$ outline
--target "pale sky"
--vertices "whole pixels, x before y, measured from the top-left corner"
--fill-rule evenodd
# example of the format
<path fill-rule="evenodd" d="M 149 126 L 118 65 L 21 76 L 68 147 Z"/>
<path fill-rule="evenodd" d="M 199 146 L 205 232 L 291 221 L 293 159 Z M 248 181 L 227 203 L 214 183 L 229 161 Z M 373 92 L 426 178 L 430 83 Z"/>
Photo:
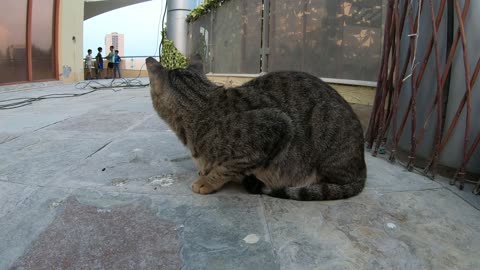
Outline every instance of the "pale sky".
<path fill-rule="evenodd" d="M 158 24 L 161 19 L 165 5 L 165 0 L 153 0 L 142 3 L 129 6 L 111 11 L 97 16 L 84 21 L 84 50 L 83 55 L 86 55 L 88 49 L 92 49 L 94 56 L 99 46 L 103 47 L 103 53 L 109 51 L 105 47 L 105 36 L 107 33 L 116 32 L 124 34 L 125 44 L 125 52 L 120 54 L 130 56 L 149 56 L 153 55 L 158 47 L 157 38 L 157 34 Z M 159 42 L 160 42 L 161 36 L 159 36 Z"/>

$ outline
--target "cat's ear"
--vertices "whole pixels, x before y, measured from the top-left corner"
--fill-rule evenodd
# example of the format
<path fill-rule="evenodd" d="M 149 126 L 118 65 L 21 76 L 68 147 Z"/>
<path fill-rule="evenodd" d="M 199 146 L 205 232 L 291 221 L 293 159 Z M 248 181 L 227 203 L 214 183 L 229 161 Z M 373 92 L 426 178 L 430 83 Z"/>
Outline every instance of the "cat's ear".
<path fill-rule="evenodd" d="M 204 74 L 203 63 L 201 55 L 197 53 L 190 58 L 188 67 L 186 68 L 189 69 L 194 70 L 202 74 Z"/>

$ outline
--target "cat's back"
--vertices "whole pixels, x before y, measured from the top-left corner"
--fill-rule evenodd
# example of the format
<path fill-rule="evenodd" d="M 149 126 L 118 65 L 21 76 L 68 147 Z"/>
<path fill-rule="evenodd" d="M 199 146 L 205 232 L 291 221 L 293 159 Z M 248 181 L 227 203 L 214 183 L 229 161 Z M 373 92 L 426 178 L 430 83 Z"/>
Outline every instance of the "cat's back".
<path fill-rule="evenodd" d="M 327 91 L 328 85 L 320 79 L 310 74 L 305 72 L 295 71 L 275 71 L 263 75 L 253 79 L 243 84 L 242 87 L 256 87 L 261 88 L 265 90 L 274 89 L 278 89 L 282 86 L 302 85 L 304 89 L 306 88 L 318 86 L 324 86 Z"/>
<path fill-rule="evenodd" d="M 305 114 L 309 114 L 314 108 L 320 106 L 324 112 L 329 114 L 336 113 L 354 119 L 355 115 L 349 104 L 330 86 L 319 78 L 304 72 L 292 71 L 279 71 L 266 74 L 256 78 L 238 87 L 230 88 L 220 88 L 210 92 L 210 108 L 215 108 L 215 111 L 209 110 L 208 114 L 226 115 L 232 113 L 236 113 L 258 109 L 274 108 L 286 113 L 291 117 L 294 122 L 298 122 L 299 118 L 303 119 Z"/>
<path fill-rule="evenodd" d="M 238 87 L 238 91 L 252 98 L 256 98 L 273 99 L 278 106 L 283 105 L 289 107 L 294 106 L 311 107 L 307 105 L 312 105 L 325 102 L 325 106 L 342 107 L 351 112 L 351 106 L 343 99 L 338 92 L 325 82 L 317 77 L 307 73 L 298 71 L 275 71 L 256 78 Z"/>
<path fill-rule="evenodd" d="M 275 94 L 285 96 L 291 99 L 315 99 L 320 98 L 324 100 L 327 99 L 334 99 L 331 101 L 343 103 L 343 98 L 330 86 L 322 80 L 312 75 L 305 72 L 295 71 L 277 71 L 275 72 L 271 72 L 256 78 L 242 85 L 240 88 L 247 88 L 244 90 L 254 90 L 258 94 Z"/>

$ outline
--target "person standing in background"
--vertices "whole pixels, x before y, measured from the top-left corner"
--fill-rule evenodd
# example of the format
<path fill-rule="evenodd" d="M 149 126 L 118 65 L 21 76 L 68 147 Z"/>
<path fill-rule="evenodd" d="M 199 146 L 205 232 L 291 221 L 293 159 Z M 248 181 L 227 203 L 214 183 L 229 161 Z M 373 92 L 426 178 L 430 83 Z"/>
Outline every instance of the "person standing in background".
<path fill-rule="evenodd" d="M 114 46 L 111 46 L 109 47 L 110 51 L 106 58 L 108 61 L 107 75 L 106 78 L 109 79 L 113 77 L 114 58 Z"/>
<path fill-rule="evenodd" d="M 104 68 L 103 66 L 102 47 L 98 47 L 98 52 L 96 56 L 96 60 L 97 74 L 97 79 L 101 79 L 102 77 L 102 73 Z"/>
<path fill-rule="evenodd" d="M 90 49 L 89 48 L 87 52 L 88 54 L 86 55 L 85 62 L 88 74 L 87 80 L 91 80 L 94 79 L 93 75 L 93 71 L 92 71 L 94 68 L 92 56 L 92 50 Z"/>
<path fill-rule="evenodd" d="M 119 55 L 119 51 L 117 50 L 115 50 L 114 57 L 114 61 L 113 78 L 116 78 L 117 71 L 118 73 L 118 78 L 121 78 L 120 67 L 121 57 Z"/>

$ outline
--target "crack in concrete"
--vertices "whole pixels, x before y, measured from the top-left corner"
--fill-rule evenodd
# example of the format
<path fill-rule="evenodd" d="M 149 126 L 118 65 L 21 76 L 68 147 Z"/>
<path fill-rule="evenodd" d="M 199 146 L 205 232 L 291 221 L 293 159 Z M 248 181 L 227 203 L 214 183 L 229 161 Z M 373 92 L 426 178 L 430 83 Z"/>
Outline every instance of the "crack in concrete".
<path fill-rule="evenodd" d="M 68 117 L 68 118 L 63 119 L 59 121 L 57 121 L 53 123 L 49 124 L 45 126 L 43 126 L 39 128 L 32 131 L 31 133 L 33 133 L 39 130 L 49 127 L 64 121 L 69 119 L 72 117 Z"/>
<path fill-rule="evenodd" d="M 271 232 L 271 229 L 266 216 L 264 200 L 263 196 L 265 196 L 266 195 L 261 195 L 259 196 L 260 206 L 260 214 L 262 218 L 265 225 L 265 229 L 267 233 L 268 239 L 264 239 L 270 244 L 271 251 L 274 261 L 275 265 L 279 268 L 280 263 L 279 262 L 276 249 L 275 249 L 273 236 Z"/>
<path fill-rule="evenodd" d="M 41 141 L 36 141 L 36 142 L 26 145 L 16 150 L 17 151 L 22 151 L 27 148 L 34 145 L 41 143 Z"/>
<path fill-rule="evenodd" d="M 441 186 L 439 187 L 426 188 L 420 189 L 410 189 L 404 190 L 390 191 L 386 191 L 376 190 L 378 191 L 382 194 L 398 193 L 407 192 L 427 191 L 439 190 L 445 188 Z"/>
<path fill-rule="evenodd" d="M 33 133 L 37 131 L 54 125 L 69 119 L 72 117 L 69 117 L 62 120 L 58 121 L 57 121 L 53 123 L 43 126 L 28 133 Z M 23 133 L 22 135 L 15 136 L 12 138 L 8 137 L 3 141 L 0 142 L 0 145 L 5 143 L 10 142 L 18 138 L 22 137 Z M 27 132 L 26 134 L 28 134 Z"/>
<path fill-rule="evenodd" d="M 427 191 L 444 190 L 446 190 L 453 194 L 472 207 L 477 210 L 480 211 L 480 208 L 470 202 L 464 198 L 460 195 L 455 192 L 444 186 L 440 183 L 436 181 L 433 182 L 440 184 L 438 185 L 442 185 L 440 187 L 432 188 L 428 188 L 412 190 L 408 190 L 392 191 L 387 191 L 385 192 L 379 191 L 383 194 L 399 193 L 408 192 Z"/>
<path fill-rule="evenodd" d="M 475 205 L 471 203 L 460 195 L 453 191 L 445 187 L 442 187 L 452 193 L 456 196 L 461 199 L 466 203 L 471 206 L 475 209 L 479 211 L 480 211 L 480 208 L 479 208 Z M 477 196 L 479 196 L 478 194 Z"/>
<path fill-rule="evenodd" d="M 91 157 L 103 149 L 111 143 L 114 141 L 112 140 L 108 142 L 95 151 L 91 154 L 84 159 L 87 159 Z"/>
<path fill-rule="evenodd" d="M 7 138 L 5 138 L 2 142 L 1 140 L 0 145 L 14 140 L 20 137 L 22 135 L 17 135 L 19 136 L 12 136 L 14 137 L 7 136 Z"/>
<path fill-rule="evenodd" d="M 29 187 L 46 188 L 50 186 L 44 185 L 40 185 L 36 184 L 26 183 L 19 182 L 6 180 L 0 179 L 0 182 L 14 184 L 20 185 L 28 187 Z"/>
<path fill-rule="evenodd" d="M 132 130 L 136 128 L 144 123 L 151 118 L 155 116 L 154 114 L 149 114 L 148 116 L 148 114 L 144 116 L 143 119 L 133 124 L 124 131 L 125 132 L 131 131 Z"/>

